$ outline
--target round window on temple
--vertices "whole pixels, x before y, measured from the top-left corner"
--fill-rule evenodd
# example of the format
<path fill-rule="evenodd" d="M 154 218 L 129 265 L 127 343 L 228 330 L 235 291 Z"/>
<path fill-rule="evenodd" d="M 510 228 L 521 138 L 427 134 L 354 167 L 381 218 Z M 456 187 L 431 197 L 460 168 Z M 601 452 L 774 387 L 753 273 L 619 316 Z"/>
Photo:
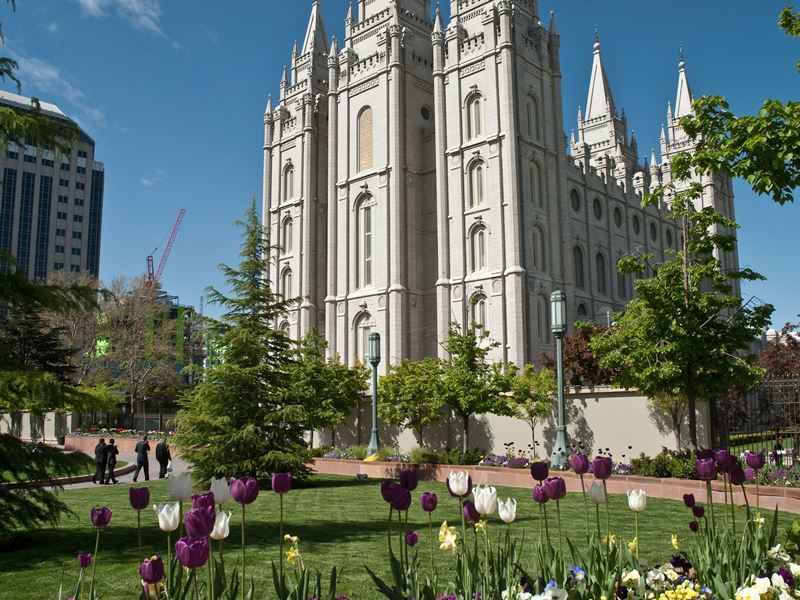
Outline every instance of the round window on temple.
<path fill-rule="evenodd" d="M 431 110 L 428 106 L 423 106 L 420 110 L 420 112 L 422 119 L 426 121 L 430 120 L 432 115 Z"/>
<path fill-rule="evenodd" d="M 622 225 L 622 213 L 619 207 L 615 207 L 614 212 L 614 221 L 617 228 L 620 228 Z"/>

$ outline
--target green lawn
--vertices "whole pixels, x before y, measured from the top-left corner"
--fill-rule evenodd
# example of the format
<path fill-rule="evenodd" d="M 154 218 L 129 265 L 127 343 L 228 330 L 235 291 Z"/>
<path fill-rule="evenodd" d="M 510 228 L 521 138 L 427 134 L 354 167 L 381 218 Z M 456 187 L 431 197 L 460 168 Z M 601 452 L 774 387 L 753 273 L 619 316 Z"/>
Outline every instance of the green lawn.
<path fill-rule="evenodd" d="M 74 557 L 80 551 L 93 551 L 94 532 L 89 519 L 90 507 L 104 505 L 115 511 L 110 527 L 102 536 L 97 575 L 103 600 L 138 598 L 138 564 L 141 558 L 136 542 L 136 513 L 128 505 L 128 485 L 68 491 L 64 493 L 66 501 L 80 518 L 66 518 L 58 529 L 46 529 L 24 534 L 0 548 L 0 598 L 55 600 L 63 573 L 69 586 L 73 586 L 77 575 Z M 378 599 L 364 568 L 365 564 L 382 574 L 387 568 L 386 530 L 387 506 L 382 500 L 378 481 L 359 482 L 347 477 L 317 476 L 302 489 L 295 489 L 285 498 L 286 532 L 301 537 L 300 549 L 306 563 L 327 573 L 334 564 L 342 571 L 339 592 L 358 600 Z M 278 554 L 278 501 L 274 493 L 262 491 L 257 502 L 248 509 L 248 571 L 256 577 L 260 599 L 273 596 L 266 586 L 270 563 Z M 672 553 L 670 534 L 675 533 L 688 544 L 690 512 L 679 502 L 650 499 L 640 522 L 640 545 L 642 557 L 652 561 L 662 561 Z M 441 507 L 433 514 L 436 528 L 443 519 L 460 524 L 457 500 L 450 498 L 443 484 L 422 482 L 414 494 L 415 501 L 410 514 L 410 526 L 423 533 L 419 548 L 423 566 L 428 564 L 427 516 L 418 508 L 417 497 L 423 491 L 436 491 Z M 530 489 L 500 488 L 502 496 L 517 497 L 519 505 L 514 531 L 531 541 L 538 538 L 538 507 L 533 504 Z M 562 504 L 562 519 L 567 533 L 575 542 L 585 538 L 584 506 L 580 494 L 570 494 Z M 624 496 L 613 496 L 612 501 L 611 524 L 613 532 L 626 541 L 633 538 L 633 518 Z M 155 514 L 150 509 L 142 514 L 144 556 L 165 552 L 165 536 L 158 530 Z M 234 508 L 234 523 L 225 551 L 227 560 L 235 560 L 238 555 L 240 513 L 237 504 Z M 150 482 L 153 502 L 168 501 L 166 482 Z M 442 570 L 448 570 L 453 558 L 437 551 L 436 559 Z M 495 515 L 489 530 L 494 536 L 500 533 L 502 524 Z M 551 504 L 551 533 L 555 536 L 555 507 Z M 781 514 L 782 525 L 787 525 L 793 517 Z M 532 546 L 527 542 L 527 555 L 531 556 Z"/>
<path fill-rule="evenodd" d="M 85 454 L 79 453 L 75 453 L 70 456 L 74 458 L 66 465 L 61 465 L 49 464 L 47 468 L 47 476 L 53 478 L 69 477 L 77 474 L 92 474 L 95 470 L 95 464 L 94 459 Z M 0 481 L 12 481 L 16 476 L 9 471 L 2 471 L 0 474 Z M 118 462 L 117 469 L 123 464 Z"/>

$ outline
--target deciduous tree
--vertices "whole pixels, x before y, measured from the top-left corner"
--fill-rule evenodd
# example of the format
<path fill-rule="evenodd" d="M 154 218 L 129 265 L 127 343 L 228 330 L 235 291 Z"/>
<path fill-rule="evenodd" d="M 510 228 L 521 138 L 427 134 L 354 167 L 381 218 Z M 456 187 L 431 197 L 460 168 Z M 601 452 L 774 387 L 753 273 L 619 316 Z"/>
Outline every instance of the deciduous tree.
<path fill-rule="evenodd" d="M 524 421 L 531 430 L 531 447 L 536 448 L 535 429 L 537 424 L 551 415 L 554 405 L 553 401 L 558 387 L 556 374 L 552 370 L 545 368 L 537 369 L 534 365 L 526 365 L 522 370 L 511 377 L 511 393 L 510 400 L 514 412 L 514 416 Z"/>

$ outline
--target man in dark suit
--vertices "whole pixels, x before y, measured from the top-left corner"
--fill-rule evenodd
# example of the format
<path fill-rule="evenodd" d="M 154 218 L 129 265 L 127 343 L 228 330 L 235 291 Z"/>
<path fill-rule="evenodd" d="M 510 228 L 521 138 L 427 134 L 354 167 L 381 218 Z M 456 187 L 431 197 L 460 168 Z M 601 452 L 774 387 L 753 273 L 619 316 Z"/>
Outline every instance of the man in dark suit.
<path fill-rule="evenodd" d="M 149 481 L 149 460 L 148 453 L 150 450 L 147 434 L 143 434 L 142 439 L 137 444 L 135 448 L 136 458 L 136 467 L 133 478 L 133 482 L 137 482 L 138 477 L 141 470 L 144 470 L 145 481 Z"/>
<path fill-rule="evenodd" d="M 164 479 L 167 474 L 167 469 L 171 459 L 171 455 L 166 438 L 163 438 L 157 445 L 155 451 L 155 457 L 159 465 L 159 479 Z"/>
<path fill-rule="evenodd" d="M 96 470 L 92 480 L 94 484 L 98 484 L 98 478 L 100 485 L 104 483 L 106 467 L 105 439 L 101 437 L 95 448 L 95 458 Z"/>
<path fill-rule="evenodd" d="M 113 482 L 115 484 L 118 482 L 115 476 L 115 468 L 119 451 L 115 444 L 115 440 L 111 438 L 105 448 L 107 468 L 107 476 L 106 474 L 105 484 L 109 484 Z"/>

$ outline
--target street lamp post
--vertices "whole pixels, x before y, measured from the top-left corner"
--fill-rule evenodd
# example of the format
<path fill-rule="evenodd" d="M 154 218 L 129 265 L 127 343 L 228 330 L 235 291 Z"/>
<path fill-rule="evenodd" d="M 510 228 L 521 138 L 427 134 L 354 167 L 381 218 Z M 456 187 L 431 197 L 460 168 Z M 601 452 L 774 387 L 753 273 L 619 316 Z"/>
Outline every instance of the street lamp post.
<path fill-rule="evenodd" d="M 551 293 L 551 330 L 556 339 L 557 387 L 558 417 L 557 436 L 551 456 L 551 463 L 556 466 L 562 466 L 566 464 L 568 447 L 564 399 L 563 348 L 563 339 L 567 330 L 566 309 L 566 295 L 562 290 Z"/>
<path fill-rule="evenodd" d="M 378 402 L 377 381 L 377 369 L 381 359 L 380 352 L 380 334 L 374 332 L 369 334 L 368 339 L 368 357 L 372 367 L 372 428 L 370 441 L 366 452 L 370 456 L 376 453 L 379 448 L 378 423 L 377 402 Z"/>

